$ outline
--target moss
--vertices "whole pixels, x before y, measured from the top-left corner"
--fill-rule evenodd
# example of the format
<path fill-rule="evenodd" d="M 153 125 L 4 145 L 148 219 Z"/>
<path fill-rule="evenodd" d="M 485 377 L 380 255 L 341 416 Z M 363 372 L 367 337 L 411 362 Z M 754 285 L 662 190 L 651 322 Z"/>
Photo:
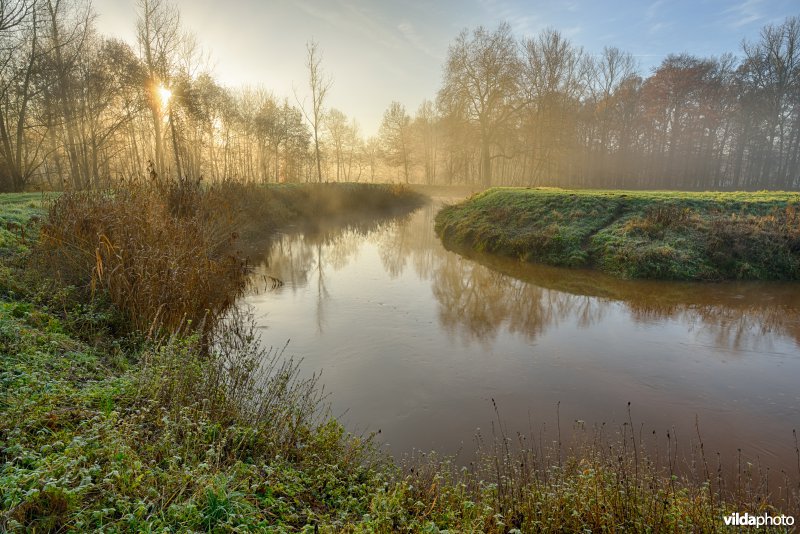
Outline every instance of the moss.
<path fill-rule="evenodd" d="M 682 280 L 763 279 L 800 280 L 800 194 L 778 192 L 726 193 L 650 192 L 496 188 L 474 196 L 462 203 L 446 207 L 437 215 L 436 229 L 447 246 L 466 247 L 558 266 L 595 268 L 623 278 L 652 278 Z"/>

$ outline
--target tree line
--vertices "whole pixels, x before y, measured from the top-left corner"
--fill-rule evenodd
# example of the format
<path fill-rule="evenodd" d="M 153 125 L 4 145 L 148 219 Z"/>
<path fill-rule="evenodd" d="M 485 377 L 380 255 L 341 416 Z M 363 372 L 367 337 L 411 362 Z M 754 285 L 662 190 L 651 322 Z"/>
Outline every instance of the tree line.
<path fill-rule="evenodd" d="M 782 24 L 764 26 L 756 42 L 743 41 L 739 57 L 700 58 L 689 54 L 669 55 L 647 75 L 641 74 L 632 55 L 611 46 L 591 55 L 551 28 L 529 38 L 517 39 L 508 24 L 462 31 L 448 49 L 440 90 L 411 115 L 400 102 L 392 102 L 385 111 L 378 135 L 365 139 L 356 120 L 328 105 L 328 92 L 334 80 L 325 70 L 320 45 L 309 42 L 306 57 L 308 79 L 292 98 L 279 98 L 264 87 L 225 88 L 214 76 L 197 38 L 182 27 L 179 10 L 167 0 L 137 0 L 136 44 L 98 34 L 91 5 L 86 0 L 0 0 L 0 190 L 17 191 L 36 187 L 85 189 L 102 187 L 135 176 L 174 176 L 254 182 L 305 181 L 396 181 L 405 183 L 700 189 L 797 189 L 800 185 L 800 18 L 788 17 Z"/>
<path fill-rule="evenodd" d="M 791 16 L 781 24 L 763 27 L 758 42 L 743 42 L 741 60 L 731 54 L 703 59 L 686 53 L 669 55 L 646 78 L 638 72 L 632 54 L 607 46 L 598 56 L 588 54 L 552 29 L 530 38 L 517 41 L 506 23 L 491 32 L 483 28 L 462 32 L 449 49 L 443 83 L 436 100 L 442 117 L 438 122 L 445 154 L 441 160 L 446 180 L 520 185 L 700 189 L 796 189 L 800 183 L 800 19 Z"/>
<path fill-rule="evenodd" d="M 179 10 L 165 0 L 139 0 L 135 45 L 97 33 L 90 3 L 82 0 L 0 0 L 0 190 L 15 191 L 41 185 L 53 188 L 98 188 L 136 176 L 175 176 L 212 179 L 226 178 L 250 181 L 304 180 L 310 173 L 309 129 L 300 108 L 261 87 L 225 88 L 215 79 L 196 37 L 182 28 Z"/>

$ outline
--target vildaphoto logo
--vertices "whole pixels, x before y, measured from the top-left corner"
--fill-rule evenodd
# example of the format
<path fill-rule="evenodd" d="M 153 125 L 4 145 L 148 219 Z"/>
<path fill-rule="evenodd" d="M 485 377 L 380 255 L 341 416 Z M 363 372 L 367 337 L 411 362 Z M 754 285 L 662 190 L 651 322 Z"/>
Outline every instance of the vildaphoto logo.
<path fill-rule="evenodd" d="M 758 515 L 734 513 L 734 514 L 722 517 L 726 526 L 754 526 L 757 528 L 764 526 L 792 526 L 796 523 L 793 516 L 780 515 L 772 516 L 768 514 Z"/>

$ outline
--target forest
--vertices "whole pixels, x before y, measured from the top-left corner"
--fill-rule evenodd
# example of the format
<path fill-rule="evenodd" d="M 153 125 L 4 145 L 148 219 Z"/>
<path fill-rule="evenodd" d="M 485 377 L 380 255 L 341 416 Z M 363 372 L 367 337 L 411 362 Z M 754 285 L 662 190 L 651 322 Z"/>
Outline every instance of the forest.
<path fill-rule="evenodd" d="M 720 57 L 700 57 L 687 53 L 671 54 L 649 72 L 642 72 L 633 54 L 608 45 L 601 52 L 584 50 L 553 28 L 520 40 L 508 24 L 462 30 L 449 45 L 439 91 L 410 111 L 397 100 L 388 104 L 377 136 L 365 138 L 357 121 L 329 104 L 329 90 L 336 79 L 326 70 L 323 45 L 309 40 L 306 52 L 307 80 L 298 80 L 297 95 L 278 97 L 266 86 L 226 87 L 215 76 L 201 38 L 183 27 L 178 7 L 163 0 L 138 0 L 135 44 L 98 33 L 92 5 L 80 0 L 1 0 L 0 5 L 0 191 L 103 188 L 134 176 L 159 175 L 247 182 L 390 181 L 409 183 L 703 190 L 796 189 L 800 184 L 800 19 L 791 16 L 780 24 L 763 26 L 759 37 Z"/>

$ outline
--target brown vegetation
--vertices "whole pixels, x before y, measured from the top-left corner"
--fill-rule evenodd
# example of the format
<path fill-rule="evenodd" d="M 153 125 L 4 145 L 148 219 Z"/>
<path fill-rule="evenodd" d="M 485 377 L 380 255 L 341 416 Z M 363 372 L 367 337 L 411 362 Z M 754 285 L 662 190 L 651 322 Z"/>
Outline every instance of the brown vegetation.
<path fill-rule="evenodd" d="M 104 194 L 75 192 L 64 194 L 53 202 L 41 231 L 41 241 L 37 260 L 63 284 L 89 287 L 93 293 L 100 289 L 123 312 L 133 330 L 146 331 L 157 321 L 171 332 L 184 323 L 199 325 L 210 313 L 212 319 L 232 303 L 242 283 L 244 262 L 229 251 L 238 226 L 229 200 L 224 202 L 223 186 L 202 189 L 194 183 L 180 181 L 165 183 L 136 182 L 125 188 Z"/>
<path fill-rule="evenodd" d="M 67 192 L 53 201 L 41 229 L 41 238 L 35 259 L 37 265 L 61 284 L 81 287 L 92 294 L 99 291 L 123 313 L 130 329 L 146 332 L 155 325 L 172 332 L 183 326 L 211 324 L 231 305 L 245 285 L 246 258 L 241 240 L 264 239 L 279 226 L 290 222 L 312 224 L 324 218 L 338 218 L 342 224 L 359 215 L 381 215 L 418 206 L 422 196 L 403 188 L 372 185 L 326 184 L 275 187 L 247 186 L 232 182 L 221 182 L 205 186 L 198 181 L 132 180 L 122 188 L 104 192 Z"/>

